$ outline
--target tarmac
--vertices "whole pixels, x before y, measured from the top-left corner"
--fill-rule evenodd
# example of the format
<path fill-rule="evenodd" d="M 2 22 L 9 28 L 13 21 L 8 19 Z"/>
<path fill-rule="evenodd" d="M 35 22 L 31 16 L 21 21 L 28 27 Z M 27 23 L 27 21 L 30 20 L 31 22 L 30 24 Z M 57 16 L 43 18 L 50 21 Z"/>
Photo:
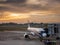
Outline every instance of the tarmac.
<path fill-rule="evenodd" d="M 4 32 L 0 32 L 0 45 L 43 45 L 45 44 L 38 39 L 36 38 L 33 39 L 33 37 L 30 41 L 30 39 L 25 39 L 23 36 L 25 32 L 26 31 L 8 31 Z"/>

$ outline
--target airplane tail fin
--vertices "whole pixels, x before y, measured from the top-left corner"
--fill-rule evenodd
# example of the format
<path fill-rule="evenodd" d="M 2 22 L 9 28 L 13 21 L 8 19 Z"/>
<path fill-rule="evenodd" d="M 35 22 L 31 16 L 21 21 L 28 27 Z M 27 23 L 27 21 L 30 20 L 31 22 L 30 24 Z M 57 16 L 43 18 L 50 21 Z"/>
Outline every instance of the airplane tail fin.
<path fill-rule="evenodd" d="M 30 26 L 30 21 L 28 19 L 28 29 Z"/>
<path fill-rule="evenodd" d="M 30 24 L 28 24 L 28 27 L 30 27 Z"/>

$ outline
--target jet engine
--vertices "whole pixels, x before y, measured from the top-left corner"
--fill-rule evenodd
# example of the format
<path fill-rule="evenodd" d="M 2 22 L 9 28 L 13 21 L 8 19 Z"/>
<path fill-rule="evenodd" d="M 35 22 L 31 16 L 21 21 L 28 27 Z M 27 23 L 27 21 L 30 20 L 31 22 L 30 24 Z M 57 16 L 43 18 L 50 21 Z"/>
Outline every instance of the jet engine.
<path fill-rule="evenodd" d="M 29 37 L 29 36 L 26 32 L 24 35 L 24 38 L 28 39 Z"/>

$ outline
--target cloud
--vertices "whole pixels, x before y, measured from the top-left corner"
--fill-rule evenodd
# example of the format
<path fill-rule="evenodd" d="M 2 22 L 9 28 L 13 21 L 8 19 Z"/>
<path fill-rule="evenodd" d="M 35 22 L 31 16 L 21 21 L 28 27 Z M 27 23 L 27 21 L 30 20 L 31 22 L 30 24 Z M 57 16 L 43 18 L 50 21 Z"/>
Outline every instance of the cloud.
<path fill-rule="evenodd" d="M 27 14 L 31 17 L 29 18 L 27 18 L 33 21 L 33 22 L 60 22 L 60 21 L 58 21 L 60 18 L 60 0 L 8 0 L 4 3 L 0 3 L 0 19 L 2 19 L 3 21 L 0 21 L 0 22 L 5 22 L 5 21 L 8 22 L 9 22 L 9 19 L 8 21 L 6 20 L 4 21 L 3 18 L 7 19 L 6 18 L 6 16 L 8 16 L 8 15 L 3 12 L 7 12 L 18 13 L 21 13 L 25 15 L 24 13 L 29 13 Z M 28 19 L 24 20 L 23 18 L 20 22 L 24 21 L 24 22 Z M 15 18 L 14 20 L 10 20 L 14 22 L 17 22 L 17 21 L 15 21 Z M 19 23 L 19 20 L 21 19 L 16 19 L 17 20 L 18 20 L 18 21 Z M 7 17 L 8 19 L 10 17 Z M 1 14 L 2 13 L 4 14 Z M 25 16 L 24 15 L 24 17 L 25 17 Z M 34 18 L 33 19 L 33 17 L 34 17 Z M 30 18 L 31 18 L 32 19 L 30 19 Z M 37 19 L 36 20 L 36 18 L 37 18 Z M 48 21 L 46 21 L 46 20 L 47 20 Z"/>
<path fill-rule="evenodd" d="M 25 0 L 1 0 L 0 3 L 25 3 L 27 1 Z"/>
<path fill-rule="evenodd" d="M 60 2 L 60 0 L 54 0 L 52 1 Z"/>
<path fill-rule="evenodd" d="M 20 3 L 9 3 L 3 4 L 2 8 L 0 5 L 0 10 L 4 10 L 2 11 L 6 10 L 4 11 L 8 10 L 6 11 L 19 12 L 23 12 L 24 14 L 24 12 L 37 11 L 50 11 L 56 13 L 60 13 L 60 2 L 59 4 L 60 0 L 7 0 L 7 2 L 22 2 Z"/>
<path fill-rule="evenodd" d="M 53 22 L 55 23 L 60 22 L 59 19 L 60 19 L 60 15 L 31 15 L 30 20 L 33 22 L 43 22 L 47 23 L 47 22 L 52 23 L 50 22 L 54 23 Z M 34 17 L 34 18 L 33 19 L 33 17 Z M 46 20 L 47 20 L 48 21 L 46 21 Z"/>

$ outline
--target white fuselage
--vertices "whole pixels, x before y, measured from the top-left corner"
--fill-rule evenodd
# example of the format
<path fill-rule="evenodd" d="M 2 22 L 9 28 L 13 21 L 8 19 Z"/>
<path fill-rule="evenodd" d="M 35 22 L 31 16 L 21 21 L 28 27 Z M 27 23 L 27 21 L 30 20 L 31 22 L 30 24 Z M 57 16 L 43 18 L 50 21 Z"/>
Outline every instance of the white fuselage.
<path fill-rule="evenodd" d="M 29 27 L 26 29 L 31 32 L 32 35 L 39 35 L 40 37 L 39 33 L 40 34 L 44 37 L 46 37 L 47 34 L 46 34 L 44 29 L 43 28 L 39 28 Z M 45 33 L 40 33 L 43 32 Z"/>
<path fill-rule="evenodd" d="M 46 31 L 42 28 L 38 28 L 30 27 L 30 24 L 28 24 L 28 28 L 27 29 L 30 33 L 29 34 L 27 33 L 24 34 L 24 37 L 30 34 L 35 36 L 42 37 L 46 37 L 48 35 L 44 32 Z"/>
<path fill-rule="evenodd" d="M 28 31 L 40 33 L 41 31 L 45 31 L 44 30 L 43 28 L 39 28 L 29 27 L 27 29 Z"/>

